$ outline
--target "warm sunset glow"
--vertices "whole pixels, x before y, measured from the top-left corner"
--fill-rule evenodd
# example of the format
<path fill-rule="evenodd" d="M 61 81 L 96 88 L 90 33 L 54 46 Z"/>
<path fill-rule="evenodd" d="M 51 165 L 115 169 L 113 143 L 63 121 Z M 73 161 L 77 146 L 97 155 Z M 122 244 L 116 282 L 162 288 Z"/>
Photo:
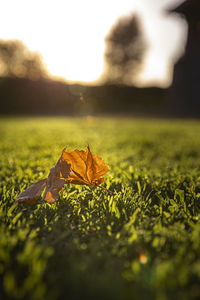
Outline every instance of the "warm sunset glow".
<path fill-rule="evenodd" d="M 184 45 L 184 29 L 180 26 L 185 24 L 178 19 L 161 15 L 161 7 L 169 5 L 176 2 L 171 0 L 141 0 L 139 5 L 137 0 L 112 1 L 72 0 L 74 1 L 58 0 L 33 0 L 7 0 L 1 2 L 0 7 L 1 12 L 0 25 L 1 30 L 0 39 L 20 39 L 32 50 L 36 50 L 40 52 L 48 70 L 54 76 L 62 77 L 71 81 L 76 81 L 89 82 L 98 80 L 103 71 L 104 65 L 103 55 L 105 46 L 104 39 L 111 27 L 115 22 L 118 17 L 133 12 L 138 12 L 142 17 L 144 30 L 148 41 L 148 49 L 142 74 L 138 78 L 138 84 L 144 84 L 150 80 L 156 81 L 162 85 L 170 83 L 169 60 L 174 54 L 179 53 L 181 41 Z M 173 37 L 168 31 L 173 27 Z"/>

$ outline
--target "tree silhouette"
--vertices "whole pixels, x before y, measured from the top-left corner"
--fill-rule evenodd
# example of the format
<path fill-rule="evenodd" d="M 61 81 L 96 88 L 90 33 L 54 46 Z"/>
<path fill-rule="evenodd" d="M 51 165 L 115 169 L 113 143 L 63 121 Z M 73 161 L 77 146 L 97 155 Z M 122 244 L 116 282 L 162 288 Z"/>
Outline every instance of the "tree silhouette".
<path fill-rule="evenodd" d="M 106 46 L 104 57 L 105 63 L 105 71 L 103 75 L 105 82 L 110 83 L 125 84 L 132 85 L 136 74 L 138 72 L 141 65 L 145 47 L 146 47 L 144 40 L 143 35 L 140 29 L 139 20 L 136 15 L 132 15 L 120 18 L 114 25 L 109 33 L 105 38 Z"/>
<path fill-rule="evenodd" d="M 17 40 L 0 40 L 0 77 L 17 77 L 28 78 L 34 80 L 36 80 L 47 76 L 47 72 L 40 56 L 37 52 L 33 52 L 28 49 L 21 41 Z"/>

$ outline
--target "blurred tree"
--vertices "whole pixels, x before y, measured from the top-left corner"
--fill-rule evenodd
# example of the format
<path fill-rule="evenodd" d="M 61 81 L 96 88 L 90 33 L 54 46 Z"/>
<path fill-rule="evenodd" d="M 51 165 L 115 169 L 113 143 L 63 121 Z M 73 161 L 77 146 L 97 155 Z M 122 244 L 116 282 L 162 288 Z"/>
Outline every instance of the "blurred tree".
<path fill-rule="evenodd" d="M 196 117 L 200 118 L 200 51 L 200 0 L 187 0 L 172 9 L 168 10 L 168 12 L 173 13 L 178 13 L 187 20 L 188 26 L 188 30 L 187 41 L 184 55 L 175 63 L 172 84 L 170 88 L 170 96 L 173 106 L 175 113 L 181 116 L 185 116 Z"/>
<path fill-rule="evenodd" d="M 35 80 L 46 77 L 47 76 L 47 72 L 40 56 L 39 53 L 30 51 L 21 41 L 17 40 L 0 40 L 0 77 L 16 77 L 27 78 Z"/>
<path fill-rule="evenodd" d="M 128 15 L 130 16 L 123 17 L 118 20 L 111 29 L 111 30 L 105 39 L 106 44 L 106 48 L 104 56 L 105 64 L 105 71 L 103 75 L 104 81 L 111 83 L 124 84 L 133 85 L 135 76 L 138 72 L 142 64 L 142 60 L 146 46 L 143 35 L 140 29 L 139 20 L 136 15 Z"/>

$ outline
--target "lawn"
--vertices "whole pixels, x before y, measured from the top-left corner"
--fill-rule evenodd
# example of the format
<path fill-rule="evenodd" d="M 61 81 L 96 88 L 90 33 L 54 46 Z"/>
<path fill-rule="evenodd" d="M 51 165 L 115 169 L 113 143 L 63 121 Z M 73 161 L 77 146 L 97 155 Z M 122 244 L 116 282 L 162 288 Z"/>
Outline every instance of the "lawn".
<path fill-rule="evenodd" d="M 117 300 L 148 299 L 186 299 L 200 299 L 200 122 L 191 120 L 157 120 L 114 118 L 88 118 L 1 118 L 0 123 L 0 268 L 0 299 L 62 300 L 67 299 L 113 299 Z M 52 204 L 41 203 L 31 206 L 13 204 L 18 195 L 31 184 L 47 176 L 50 168 L 55 165 L 64 147 L 68 150 L 85 149 L 89 142 L 92 152 L 103 158 L 110 168 L 101 187 L 92 188 L 85 186 L 66 184 L 58 201 Z"/>

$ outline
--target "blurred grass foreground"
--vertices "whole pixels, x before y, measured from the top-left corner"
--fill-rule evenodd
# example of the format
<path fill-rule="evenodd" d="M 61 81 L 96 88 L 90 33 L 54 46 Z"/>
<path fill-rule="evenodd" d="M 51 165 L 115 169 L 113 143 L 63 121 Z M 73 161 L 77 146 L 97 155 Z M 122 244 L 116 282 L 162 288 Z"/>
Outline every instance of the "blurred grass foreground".
<path fill-rule="evenodd" d="M 47 299 L 51 300 L 68 299 L 195 299 L 200 299 L 200 131 L 200 121 L 155 120 L 102 118 L 87 118 L 1 118 L 0 123 L 0 237 L 0 299 Z M 66 185 L 57 202 L 52 204 L 42 203 L 32 206 L 17 206 L 13 204 L 18 195 L 31 184 L 48 175 L 48 171 L 56 162 L 62 150 L 66 145 L 67 150 L 77 149 L 85 149 L 88 141 L 92 151 L 102 157 L 110 167 L 110 171 L 105 177 L 104 189 L 73 185 Z"/>

